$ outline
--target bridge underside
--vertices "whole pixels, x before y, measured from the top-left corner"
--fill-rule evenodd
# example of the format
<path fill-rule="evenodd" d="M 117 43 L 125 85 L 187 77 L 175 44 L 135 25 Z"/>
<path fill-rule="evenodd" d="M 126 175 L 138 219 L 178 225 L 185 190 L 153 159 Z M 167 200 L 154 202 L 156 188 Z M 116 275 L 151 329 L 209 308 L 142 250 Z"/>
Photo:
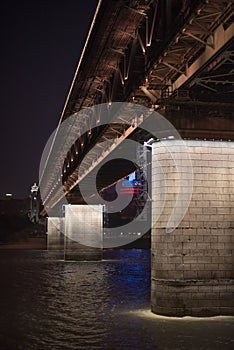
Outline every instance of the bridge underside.
<path fill-rule="evenodd" d="M 196 0 L 167 0 L 163 1 L 149 0 L 137 0 L 123 1 L 105 0 L 99 2 L 84 49 L 82 54 L 61 116 L 60 123 L 75 113 L 87 110 L 87 108 L 102 103 L 123 102 L 127 101 L 152 108 L 166 117 L 185 139 L 234 140 L 233 91 L 234 71 L 233 73 L 234 43 L 233 2 L 220 0 L 210 1 Z M 136 134 L 141 142 L 151 136 L 139 133 L 138 125 L 131 129 L 123 120 L 119 125 L 110 123 L 105 127 L 101 126 L 101 116 L 94 117 L 87 112 L 80 115 L 82 128 L 89 130 L 89 124 L 95 125 L 94 129 L 87 132 L 74 142 L 66 156 L 61 174 L 65 193 L 68 194 L 79 182 L 78 176 L 79 166 L 83 158 L 97 142 L 100 144 L 107 139 L 114 139 L 120 135 L 131 139 Z M 46 184 L 48 195 L 56 192 L 56 188 L 51 189 L 57 181 L 51 174 L 51 183 Z M 96 159 L 90 159 L 86 169 L 95 167 Z M 102 157 L 100 152 L 98 158 Z"/>
<path fill-rule="evenodd" d="M 103 1 L 93 25 L 92 31 L 85 50 L 83 58 L 80 62 L 61 118 L 64 120 L 74 113 L 100 103 L 110 103 L 120 101 L 126 101 L 152 108 L 165 116 L 185 139 L 234 140 L 233 91 L 234 74 L 233 70 L 234 50 L 234 42 L 233 3 L 229 1 L 131 1 L 127 2 Z M 111 124 L 105 128 L 97 127 L 101 120 L 97 120 L 96 128 L 91 135 L 85 135 L 83 140 L 78 140 L 67 156 L 65 164 L 66 191 L 69 192 L 77 178 L 73 174 L 78 171 L 79 162 L 89 149 L 91 145 L 116 136 L 124 132 L 131 138 L 132 133 L 137 133 L 140 140 L 144 140 L 151 135 L 142 135 L 134 129 L 129 131 L 129 126 L 124 123 L 120 126 Z M 89 123 L 89 115 L 83 123 Z M 80 155 L 76 156 L 75 148 Z"/>

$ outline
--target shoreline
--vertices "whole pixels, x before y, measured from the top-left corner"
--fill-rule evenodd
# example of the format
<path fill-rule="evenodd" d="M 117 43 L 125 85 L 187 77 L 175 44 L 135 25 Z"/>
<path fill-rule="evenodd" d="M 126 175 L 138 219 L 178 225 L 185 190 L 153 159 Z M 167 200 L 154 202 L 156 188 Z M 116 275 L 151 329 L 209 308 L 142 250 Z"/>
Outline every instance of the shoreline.
<path fill-rule="evenodd" d="M 25 240 L 15 241 L 4 243 L 0 243 L 0 251 L 3 250 L 47 250 L 47 236 L 45 237 L 30 237 Z M 140 241 L 134 242 L 114 248 L 113 249 L 143 249 L 150 249 L 150 242 L 147 240 L 142 240 Z M 105 247 L 104 250 L 106 249 Z"/>
<path fill-rule="evenodd" d="M 0 244 L 0 250 L 13 249 L 30 249 L 43 250 L 47 249 L 47 247 L 46 238 L 42 237 L 31 237 L 26 240 L 27 241 L 23 241 L 4 243 Z"/>

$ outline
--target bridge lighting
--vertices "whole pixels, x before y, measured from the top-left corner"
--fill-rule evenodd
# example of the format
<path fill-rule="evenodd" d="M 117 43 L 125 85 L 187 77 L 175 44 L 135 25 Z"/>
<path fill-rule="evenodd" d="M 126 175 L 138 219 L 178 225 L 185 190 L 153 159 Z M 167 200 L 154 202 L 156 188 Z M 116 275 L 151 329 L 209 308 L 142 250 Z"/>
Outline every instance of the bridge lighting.
<path fill-rule="evenodd" d="M 152 143 L 154 140 L 154 138 L 150 138 L 149 140 L 144 142 L 144 146 L 152 148 Z"/>

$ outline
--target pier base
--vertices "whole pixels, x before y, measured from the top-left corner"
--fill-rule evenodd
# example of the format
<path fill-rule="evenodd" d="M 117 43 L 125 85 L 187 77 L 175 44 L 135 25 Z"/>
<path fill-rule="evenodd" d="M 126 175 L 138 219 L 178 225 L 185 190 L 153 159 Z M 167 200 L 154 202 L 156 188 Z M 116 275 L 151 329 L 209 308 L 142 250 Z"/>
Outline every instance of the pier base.
<path fill-rule="evenodd" d="M 65 260 L 101 260 L 103 255 L 103 207 L 100 205 L 66 205 L 65 208 L 65 239 L 64 254 Z"/>
<path fill-rule="evenodd" d="M 180 163 L 181 171 L 185 170 L 182 154 L 185 150 L 175 143 L 168 141 L 153 144 L 152 153 L 152 195 L 153 199 L 152 212 L 153 219 L 157 216 L 160 208 L 164 208 L 152 230 L 152 264 L 151 307 L 153 312 L 160 314 L 172 316 L 183 316 L 187 315 L 198 316 L 225 315 L 234 315 L 234 180 L 234 142 L 204 141 L 185 141 L 192 161 L 194 177 L 192 196 L 187 212 L 177 228 L 172 232 L 167 232 L 166 228 L 181 186 L 186 196 L 186 187 L 190 184 L 180 182 L 178 176 L 178 170 L 170 155 L 178 151 L 177 159 L 181 159 Z M 161 197 L 163 191 L 165 195 L 162 204 Z M 189 194 L 192 188 L 187 188 Z M 165 177 L 162 182 L 162 173 Z M 160 166 L 161 173 L 158 171 Z"/>
<path fill-rule="evenodd" d="M 47 220 L 47 234 L 48 232 L 47 239 L 47 249 L 50 251 L 61 251 L 61 253 L 64 249 L 64 218 L 56 217 L 48 217 Z"/>

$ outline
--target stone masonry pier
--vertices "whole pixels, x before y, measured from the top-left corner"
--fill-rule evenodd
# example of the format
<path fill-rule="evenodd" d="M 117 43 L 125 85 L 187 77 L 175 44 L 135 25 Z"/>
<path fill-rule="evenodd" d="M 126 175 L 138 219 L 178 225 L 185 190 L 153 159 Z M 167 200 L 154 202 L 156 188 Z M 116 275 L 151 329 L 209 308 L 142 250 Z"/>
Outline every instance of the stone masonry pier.
<path fill-rule="evenodd" d="M 63 252 L 64 248 L 64 218 L 58 217 L 48 217 L 47 220 L 47 234 L 48 232 L 47 239 L 47 247 L 48 251 L 59 251 Z"/>
<path fill-rule="evenodd" d="M 152 213 L 153 220 L 157 218 L 160 208 L 162 212 L 152 230 L 152 290 L 151 303 L 152 311 L 159 314 L 174 316 L 183 316 L 188 315 L 199 316 L 222 315 L 234 315 L 234 178 L 234 142 L 207 141 L 184 141 L 191 158 L 194 179 L 191 201 L 185 215 L 177 228 L 172 233 L 165 230 L 182 184 L 184 200 L 188 200 L 191 189 L 191 181 L 187 180 L 179 181 L 180 174 L 188 170 L 183 161 L 184 148 L 173 144 L 179 141 L 173 141 L 153 143 L 152 160 L 152 194 L 153 198 Z M 172 158 L 177 152 L 177 166 Z"/>
<path fill-rule="evenodd" d="M 86 261 L 91 260 L 102 260 L 103 250 L 103 207 L 100 205 L 65 205 L 65 217 L 49 217 L 47 223 L 48 232 L 47 243 L 47 251 L 54 252 L 58 251 L 63 254 L 63 258 L 66 260 Z"/>

